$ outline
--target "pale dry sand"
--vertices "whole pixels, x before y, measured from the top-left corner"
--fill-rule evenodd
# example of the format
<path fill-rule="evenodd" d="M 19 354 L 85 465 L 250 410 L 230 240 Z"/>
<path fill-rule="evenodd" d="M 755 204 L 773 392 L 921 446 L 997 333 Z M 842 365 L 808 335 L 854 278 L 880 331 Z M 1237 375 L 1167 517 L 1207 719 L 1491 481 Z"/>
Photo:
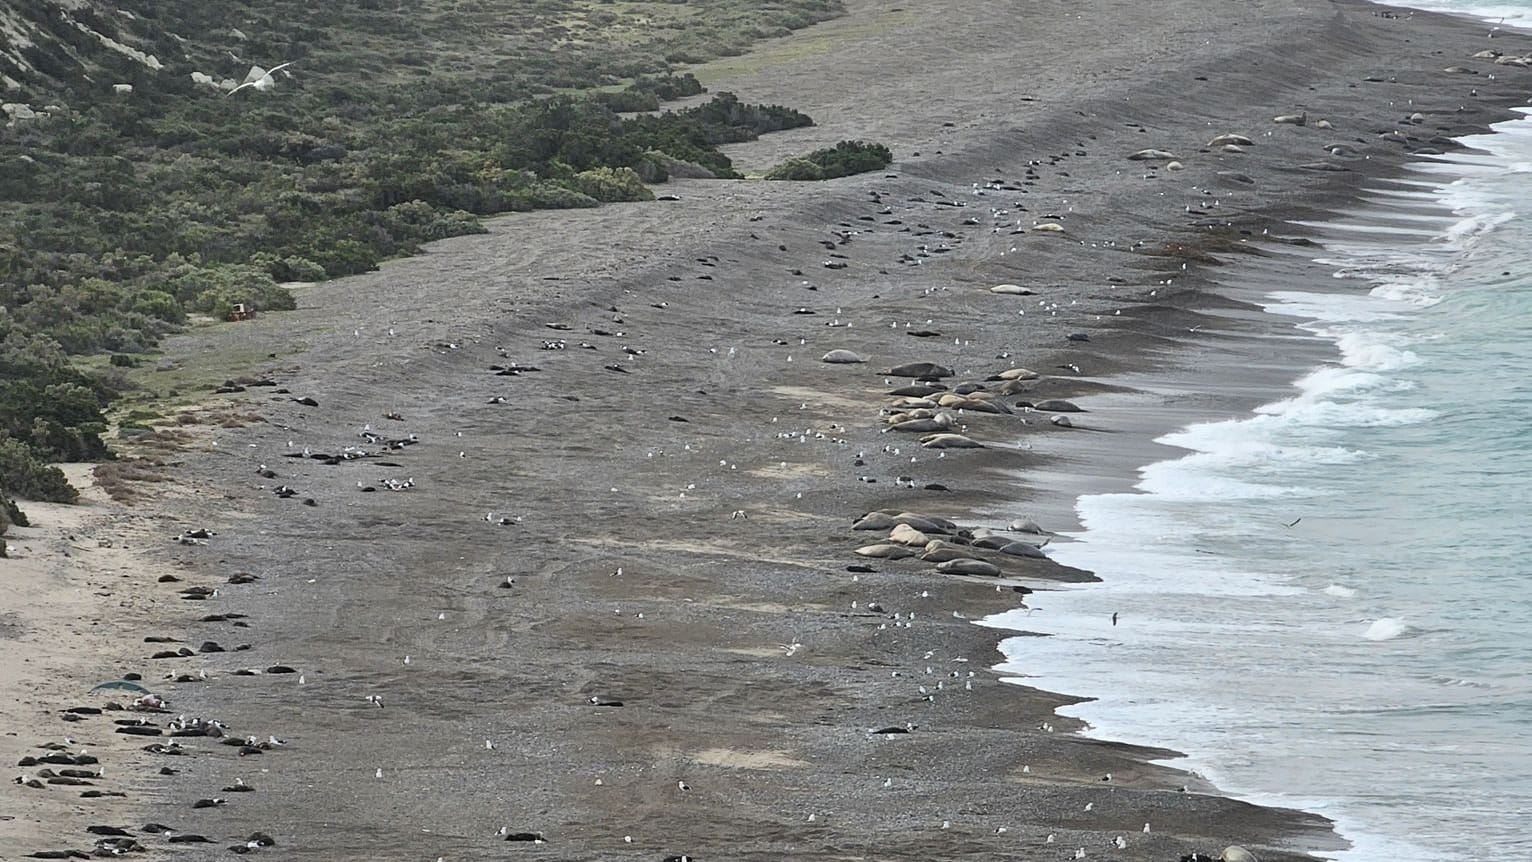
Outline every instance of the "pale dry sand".
<path fill-rule="evenodd" d="M 87 752 L 112 765 L 90 765 L 90 771 L 107 771 L 111 783 L 94 785 L 116 790 L 134 782 L 133 770 L 147 765 L 130 741 L 98 723 L 62 723 L 60 709 L 79 704 L 100 704 L 107 699 L 87 693 L 94 684 L 117 679 L 141 666 L 135 659 L 144 629 L 162 616 L 161 600 L 143 587 L 171 569 L 157 552 L 174 532 L 160 533 L 155 512 L 127 510 L 109 500 L 92 479 L 93 464 L 67 464 L 62 469 L 82 495 L 76 504 L 26 503 L 31 527 L 13 527 L 4 538 L 9 556 L 0 562 L 0 645 L 5 657 L 0 663 L 0 758 L 9 765 L 42 752 L 41 745 L 61 744 L 71 753 Z M 38 791 L 8 783 L 0 834 L 6 837 L 7 859 L 21 847 L 49 847 L 59 839 L 57 824 L 81 817 L 90 807 L 78 797 L 83 788 L 60 786 Z M 17 767 L 12 777 L 36 777 L 43 767 Z M 127 702 L 120 691 L 113 698 Z"/>
<path fill-rule="evenodd" d="M 925 511 L 977 526 L 1031 513 L 1049 527 L 1070 523 L 1071 494 L 1153 458 L 1145 432 L 1179 413 L 1245 405 L 1314 355 L 1310 345 L 1273 357 L 1273 326 L 1217 290 L 1315 274 L 1273 234 L 1298 234 L 1283 219 L 1320 216 L 1439 136 L 1478 129 L 1524 98 L 1527 73 L 1467 58 L 1484 44 L 1482 27 L 1347 2 L 950 4 L 919 0 L 895 9 L 855 0 L 849 16 L 703 72 L 715 88 L 806 109 L 821 125 L 735 149 L 752 170 L 813 146 L 856 136 L 889 142 L 899 159 L 889 173 L 816 184 L 676 182 L 677 201 L 511 217 L 372 274 L 303 289 L 299 312 L 191 333 L 168 346 L 179 365 L 153 386 L 203 394 L 227 377 L 274 382 L 206 403 L 263 421 L 193 426 L 171 471 L 181 484 L 136 511 L 174 529 L 206 524 L 220 533 L 204 546 L 161 545 L 156 557 L 189 573 L 185 584 L 136 583 L 156 632 L 250 649 L 151 662 L 149 644 L 108 641 L 149 679 L 206 669 L 208 682 L 165 686 L 174 710 L 225 720 L 234 734 L 284 737 L 290 744 L 243 757 L 206 739 L 185 739 L 190 756 L 126 759 L 128 797 L 54 815 L 55 846 L 89 847 L 85 823 L 162 823 L 212 837 L 210 849 L 143 839 L 176 858 L 223 858 L 226 845 L 262 829 L 280 844 L 257 852 L 294 858 L 779 859 L 790 856 L 925 859 L 1169 859 L 1238 841 L 1278 860 L 1335 845 L 1321 818 L 1236 803 L 1147 758 L 1169 754 L 1079 738 L 1051 710 L 1070 699 L 998 682 L 994 632 L 970 624 L 1023 598 L 989 579 L 942 577 L 927 564 L 860 560 L 850 552 L 879 535 L 848 530 L 854 516 L 882 507 Z M 878 433 L 893 364 L 940 361 L 971 382 L 1016 365 L 1044 373 L 1020 398 L 1096 397 L 1081 423 L 1119 433 L 1056 428 L 1039 415 L 963 417 L 987 449 L 936 454 L 908 435 Z M 1242 373 L 1155 404 L 1113 396 L 1139 375 L 1236 364 Z M 1010 559 L 1005 587 L 1089 577 L 1045 562 Z M 1152 169 L 1125 156 L 1147 146 L 1175 151 L 1186 170 Z M 288 456 L 352 445 L 378 456 L 336 464 Z M 239 777 L 258 788 L 211 809 L 190 807 Z M 1333 140 L 1347 140 L 1366 156 L 1315 170 Z M 358 435 L 364 427 L 419 443 L 387 453 Z M 39 705 L 26 744 L 65 732 Z M 1221 131 L 1256 139 L 1243 154 L 1205 147 Z M 1271 117 L 1303 110 L 1336 128 L 1273 124 Z M 504 844 L 501 829 L 545 833 L 548 844 Z M 186 584 L 221 587 L 213 601 L 176 600 Z M 986 288 L 1003 280 L 1035 289 L 1034 297 L 994 296 Z M 866 355 L 862 366 L 818 362 L 838 347 Z M 247 613 L 249 628 L 199 618 Z M 516 377 L 492 373 L 510 363 L 539 367 Z M 281 664 L 297 673 L 238 675 Z M 108 737 L 106 718 L 80 724 Z"/>

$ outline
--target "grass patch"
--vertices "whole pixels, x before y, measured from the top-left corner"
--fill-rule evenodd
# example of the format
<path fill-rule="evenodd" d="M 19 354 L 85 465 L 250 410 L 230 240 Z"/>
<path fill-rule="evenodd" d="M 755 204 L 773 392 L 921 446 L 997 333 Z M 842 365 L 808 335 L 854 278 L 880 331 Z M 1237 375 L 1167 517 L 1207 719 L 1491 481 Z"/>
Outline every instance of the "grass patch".
<path fill-rule="evenodd" d="M 98 464 L 92 470 L 94 482 L 114 501 L 131 504 L 143 498 L 146 494 L 140 486 L 144 484 L 156 484 L 172 481 L 162 463 L 150 459 L 133 458 Z"/>

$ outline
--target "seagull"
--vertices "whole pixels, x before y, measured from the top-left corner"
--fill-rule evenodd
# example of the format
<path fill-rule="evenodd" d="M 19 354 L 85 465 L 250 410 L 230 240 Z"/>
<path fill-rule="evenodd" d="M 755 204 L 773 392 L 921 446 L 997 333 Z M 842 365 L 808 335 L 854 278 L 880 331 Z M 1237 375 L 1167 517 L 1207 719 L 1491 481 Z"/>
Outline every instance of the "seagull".
<path fill-rule="evenodd" d="M 683 780 L 678 780 L 677 784 L 679 791 L 686 792 L 691 790 L 691 787 Z"/>
<path fill-rule="evenodd" d="M 231 96 L 244 88 L 251 87 L 263 92 L 271 90 L 275 85 L 274 74 L 294 64 L 289 62 L 277 66 L 268 71 L 262 69 L 258 66 L 253 66 L 246 77 L 248 79 L 228 92 L 225 97 Z"/>

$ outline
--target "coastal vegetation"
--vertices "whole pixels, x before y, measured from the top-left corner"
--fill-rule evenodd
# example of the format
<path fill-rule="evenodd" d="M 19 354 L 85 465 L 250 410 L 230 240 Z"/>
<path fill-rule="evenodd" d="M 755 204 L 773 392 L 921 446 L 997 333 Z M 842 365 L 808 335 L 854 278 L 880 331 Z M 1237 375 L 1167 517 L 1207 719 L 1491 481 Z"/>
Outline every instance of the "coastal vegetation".
<path fill-rule="evenodd" d="M 770 169 L 763 177 L 768 180 L 824 180 L 883 169 L 892 163 L 892 154 L 885 145 L 858 141 L 842 141 L 833 147 L 817 150 L 803 156 L 790 159 Z"/>
<path fill-rule="evenodd" d="M 28 38 L 0 44 L 0 80 L 8 80 L 8 122 L 0 132 L 0 509 L 19 519 L 12 497 L 70 501 L 75 492 L 49 461 L 108 459 L 106 412 L 145 353 L 197 315 L 224 320 L 239 303 L 265 311 L 294 308 L 286 282 L 309 282 L 363 272 L 439 238 L 484 231 L 481 218 L 501 213 L 651 199 L 650 185 L 674 176 L 739 178 L 719 146 L 814 122 L 792 108 L 746 104 L 730 93 L 704 94 L 698 79 L 676 66 L 744 52 L 749 45 L 840 14 L 839 0 L 714 0 L 693 4 L 534 0 L 505 15 L 504 3 L 332 4 L 319 13 L 297 0 L 248 6 L 220 0 L 118 0 L 115 12 L 53 0 L 18 0 L 5 25 Z M 258 62 L 292 64 L 260 85 L 226 92 Z M 661 111 L 663 102 L 697 98 L 685 108 Z"/>

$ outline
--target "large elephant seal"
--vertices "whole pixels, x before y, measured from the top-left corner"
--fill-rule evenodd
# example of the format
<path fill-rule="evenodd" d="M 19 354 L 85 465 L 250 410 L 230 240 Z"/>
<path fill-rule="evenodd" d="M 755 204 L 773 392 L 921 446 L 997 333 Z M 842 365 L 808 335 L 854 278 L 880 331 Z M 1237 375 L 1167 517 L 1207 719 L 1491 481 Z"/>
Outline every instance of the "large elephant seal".
<path fill-rule="evenodd" d="M 984 444 L 978 442 L 962 434 L 950 433 L 937 433 L 921 438 L 922 447 L 932 449 L 961 449 L 984 448 Z"/>
<path fill-rule="evenodd" d="M 938 379 L 955 376 L 953 370 L 945 366 L 930 362 L 917 362 L 896 366 L 885 373 L 891 376 L 921 379 Z"/>
<path fill-rule="evenodd" d="M 973 559 L 954 559 L 937 565 L 937 571 L 947 574 L 954 574 L 984 576 L 997 576 L 1002 573 L 999 567 L 986 561 Z"/>
<path fill-rule="evenodd" d="M 896 560 L 915 556 L 915 552 L 909 548 L 898 545 L 882 543 L 859 547 L 853 552 L 860 556 L 879 559 Z"/>
<path fill-rule="evenodd" d="M 909 547 L 924 548 L 932 541 L 931 537 L 919 530 L 906 524 L 900 524 L 896 525 L 890 532 L 887 540 L 892 543 Z"/>

